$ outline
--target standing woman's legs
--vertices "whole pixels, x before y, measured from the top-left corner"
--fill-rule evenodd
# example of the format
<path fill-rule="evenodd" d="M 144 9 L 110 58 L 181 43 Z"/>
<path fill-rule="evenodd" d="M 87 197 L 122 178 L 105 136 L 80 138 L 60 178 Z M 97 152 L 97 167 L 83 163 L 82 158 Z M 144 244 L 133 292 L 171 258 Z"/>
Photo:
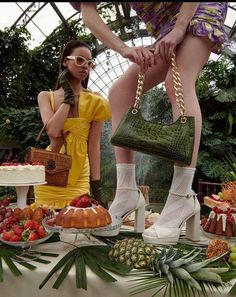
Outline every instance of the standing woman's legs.
<path fill-rule="evenodd" d="M 135 176 L 135 156 L 133 151 L 115 146 L 116 167 L 117 173 L 117 184 L 115 197 L 108 211 L 114 216 L 116 215 L 122 217 L 138 208 L 144 208 L 144 204 L 145 202 L 143 196 L 138 191 Z M 111 88 L 109 92 L 109 100 L 112 112 L 112 132 L 114 133 L 122 118 L 130 106 L 134 103 L 137 85 L 139 71 L 139 67 L 134 64 L 119 78 Z M 164 80 L 167 72 L 168 66 L 161 61 L 153 67 L 149 69 L 145 75 L 145 79 L 143 89 L 144 92 L 158 84 Z M 136 228 L 137 231 L 142 232 L 144 228 L 144 221 L 140 228 Z"/>
<path fill-rule="evenodd" d="M 192 222 L 197 222 L 198 218 L 194 221 L 194 215 L 200 213 L 200 207 L 198 203 L 192 195 L 192 183 L 194 175 L 201 135 L 202 120 L 200 107 L 198 101 L 195 88 L 196 80 L 205 63 L 207 62 L 213 45 L 211 41 L 205 37 L 196 37 L 190 34 L 188 34 L 176 50 L 176 61 L 180 76 L 183 89 L 185 108 L 185 116 L 195 116 L 195 138 L 193 156 L 190 166 L 186 166 L 182 164 L 175 164 L 174 169 L 174 174 L 168 197 L 165 206 L 157 223 L 145 230 L 143 235 L 144 240 L 152 242 L 171 241 L 177 241 L 180 233 L 180 226 L 187 218 L 192 217 Z M 173 115 L 174 122 L 180 115 L 176 101 L 173 86 L 172 72 L 170 70 L 167 75 L 166 82 L 166 89 L 172 105 Z M 197 240 L 199 235 L 192 230 L 192 233 L 187 235 L 190 239 Z"/>

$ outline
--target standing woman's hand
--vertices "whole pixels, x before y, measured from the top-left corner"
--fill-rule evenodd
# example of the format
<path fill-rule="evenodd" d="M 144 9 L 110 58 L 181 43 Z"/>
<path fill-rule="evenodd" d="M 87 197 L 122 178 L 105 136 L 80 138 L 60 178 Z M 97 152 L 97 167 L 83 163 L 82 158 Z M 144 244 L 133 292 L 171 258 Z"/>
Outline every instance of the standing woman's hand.
<path fill-rule="evenodd" d="M 171 60 L 172 55 L 176 47 L 179 43 L 181 43 L 185 36 L 187 28 L 196 11 L 198 7 L 200 2 L 182 2 L 174 27 L 169 33 L 158 42 L 155 45 L 155 59 L 158 59 L 158 54 L 165 63 L 169 64 Z"/>
<path fill-rule="evenodd" d="M 155 64 L 154 55 L 148 48 L 142 46 L 134 47 L 129 47 L 123 46 L 125 47 L 121 47 L 119 52 L 124 58 L 128 58 L 131 62 L 138 64 L 140 67 L 140 71 L 143 73 L 145 73 L 149 67 L 151 67 Z"/>
<path fill-rule="evenodd" d="M 155 44 L 155 51 L 154 53 L 155 57 L 159 56 L 165 63 L 169 64 L 171 60 L 171 58 L 176 47 L 184 38 L 186 31 L 175 27 L 172 31 L 165 36 L 165 37 Z"/>

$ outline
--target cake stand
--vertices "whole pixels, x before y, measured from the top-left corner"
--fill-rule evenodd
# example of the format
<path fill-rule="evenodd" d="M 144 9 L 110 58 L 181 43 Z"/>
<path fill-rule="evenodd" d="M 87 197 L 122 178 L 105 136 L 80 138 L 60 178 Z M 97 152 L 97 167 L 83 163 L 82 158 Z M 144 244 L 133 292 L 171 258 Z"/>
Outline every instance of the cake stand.
<path fill-rule="evenodd" d="M 93 228 L 85 228 L 81 229 L 75 228 L 65 228 L 61 226 L 56 225 L 55 223 L 55 219 L 56 215 L 54 214 L 43 219 L 42 223 L 46 230 L 53 232 L 58 232 L 61 234 L 74 234 L 75 236 L 73 243 L 74 243 L 78 240 L 80 241 L 80 245 L 83 245 L 81 235 L 85 236 L 89 241 L 85 241 L 85 245 L 92 244 L 93 240 L 91 242 L 91 235 L 96 235 L 96 231 L 111 231 L 121 227 L 122 226 L 122 222 L 121 218 L 117 217 L 112 217 L 112 223 L 108 225 L 103 227 Z M 96 240 L 95 243 L 98 243 L 98 240 Z"/>
<path fill-rule="evenodd" d="M 42 182 L 24 183 L 1 183 L 0 181 L 0 186 L 14 186 L 16 190 L 17 198 L 17 207 L 22 208 L 24 208 L 27 204 L 27 194 L 29 190 L 29 186 L 32 186 L 46 184 L 46 182 Z"/>

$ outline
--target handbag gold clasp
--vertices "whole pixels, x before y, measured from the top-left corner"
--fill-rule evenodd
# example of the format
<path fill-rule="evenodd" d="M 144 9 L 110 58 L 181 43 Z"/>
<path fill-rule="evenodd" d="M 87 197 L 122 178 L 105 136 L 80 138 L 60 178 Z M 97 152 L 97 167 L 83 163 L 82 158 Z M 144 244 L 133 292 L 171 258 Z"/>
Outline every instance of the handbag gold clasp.
<path fill-rule="evenodd" d="M 132 114 L 137 114 L 138 113 L 138 109 L 134 108 L 132 110 Z"/>
<path fill-rule="evenodd" d="M 183 124 L 186 123 L 187 119 L 187 117 L 185 116 L 181 116 L 180 122 Z"/>

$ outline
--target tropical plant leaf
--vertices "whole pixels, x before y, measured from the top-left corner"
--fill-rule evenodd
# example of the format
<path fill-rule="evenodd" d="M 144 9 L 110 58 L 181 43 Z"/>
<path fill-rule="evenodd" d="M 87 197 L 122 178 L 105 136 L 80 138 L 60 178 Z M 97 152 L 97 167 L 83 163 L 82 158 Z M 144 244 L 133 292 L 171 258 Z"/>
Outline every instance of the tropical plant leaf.
<path fill-rule="evenodd" d="M 2 260 L 0 256 L 0 283 L 3 282 L 4 278 L 3 277 L 3 273 Z"/>
<path fill-rule="evenodd" d="M 96 261 L 94 261 L 94 257 L 91 257 L 87 252 L 84 256 L 85 260 L 85 262 L 92 271 L 98 276 L 102 279 L 107 282 L 113 282 L 118 281 L 98 265 Z"/>
<path fill-rule="evenodd" d="M 107 282 L 113 282 L 118 281 L 105 270 L 109 270 L 118 274 L 122 275 L 126 275 L 132 268 L 124 264 L 114 262 L 109 258 L 108 253 L 111 247 L 103 245 L 97 246 L 91 246 L 77 247 L 69 252 L 58 262 L 44 279 L 39 286 L 39 289 L 41 289 L 51 277 L 52 275 L 60 269 L 63 269 L 53 287 L 54 288 L 58 289 L 61 284 L 71 268 L 75 263 L 76 287 L 81 288 L 87 290 L 87 286 L 86 265 L 100 278 Z"/>
<path fill-rule="evenodd" d="M 68 260 L 58 277 L 56 281 L 53 286 L 54 289 L 58 289 L 61 284 L 67 275 L 74 263 L 76 255 L 74 253 Z"/>
<path fill-rule="evenodd" d="M 87 290 L 87 279 L 85 263 L 84 258 L 81 254 L 77 254 L 76 256 L 75 263 L 75 270 L 76 282 L 76 286 L 77 288 L 81 288 L 85 290 Z"/>
<path fill-rule="evenodd" d="M 236 279 L 236 269 L 234 268 L 235 269 L 230 269 L 230 270 L 226 272 L 221 274 L 221 278 L 223 282 L 227 282 L 232 280 L 235 279 Z"/>
<path fill-rule="evenodd" d="M 56 257 L 59 255 L 54 253 L 48 253 L 38 252 L 37 251 L 38 255 L 37 257 L 29 255 L 26 254 L 22 255 L 22 251 L 20 248 L 11 246 L 6 246 L 4 243 L 0 248 L 0 282 L 2 282 L 4 273 L 2 265 L 2 260 L 5 260 L 4 261 L 9 268 L 13 274 L 13 275 L 18 276 L 22 275 L 22 273 L 19 268 L 15 265 L 13 261 L 15 261 L 20 265 L 30 270 L 34 270 L 38 267 L 34 265 L 25 261 L 26 259 L 27 258 L 33 261 L 41 263 L 46 264 L 50 263 L 50 261 L 39 258 L 39 257 L 44 256 L 52 257 Z"/>
<path fill-rule="evenodd" d="M 44 264 L 48 264 L 52 262 L 49 261 L 44 259 L 42 259 L 37 256 L 36 258 L 34 255 L 30 255 L 26 254 L 25 253 L 24 258 L 30 259 L 32 261 Z"/>
<path fill-rule="evenodd" d="M 65 265 L 70 257 L 78 251 L 78 248 L 76 248 L 72 250 L 65 255 L 53 268 L 40 284 L 39 286 L 39 290 L 40 288 L 41 290 L 46 283 L 52 276 L 53 274 Z"/>
<path fill-rule="evenodd" d="M 236 283 L 235 283 L 228 293 L 230 297 L 231 296 L 236 296 Z"/>
<path fill-rule="evenodd" d="M 39 252 L 41 256 L 52 257 L 58 257 L 59 255 L 60 254 L 52 253 Z"/>
<path fill-rule="evenodd" d="M 16 260 L 18 264 L 28 269 L 33 271 L 33 269 L 34 271 L 37 267 L 27 262 L 24 262 L 24 259 L 20 259 L 19 257 L 20 261 L 18 261 Z"/>
<path fill-rule="evenodd" d="M 20 271 L 11 259 L 10 257 L 6 256 L 2 256 L 3 259 L 11 271 L 15 276 L 19 276 L 22 275 L 21 271 Z"/>
<path fill-rule="evenodd" d="M 88 251 L 86 247 L 83 247 L 81 248 L 84 254 L 88 254 L 87 253 L 91 256 L 95 258 L 94 259 L 98 265 L 99 266 L 114 272 L 121 275 L 125 275 L 133 269 L 130 266 L 117 262 L 111 260 L 108 255 L 110 248 L 109 246 L 91 246 Z M 99 257 L 96 256 L 99 254 Z"/>

